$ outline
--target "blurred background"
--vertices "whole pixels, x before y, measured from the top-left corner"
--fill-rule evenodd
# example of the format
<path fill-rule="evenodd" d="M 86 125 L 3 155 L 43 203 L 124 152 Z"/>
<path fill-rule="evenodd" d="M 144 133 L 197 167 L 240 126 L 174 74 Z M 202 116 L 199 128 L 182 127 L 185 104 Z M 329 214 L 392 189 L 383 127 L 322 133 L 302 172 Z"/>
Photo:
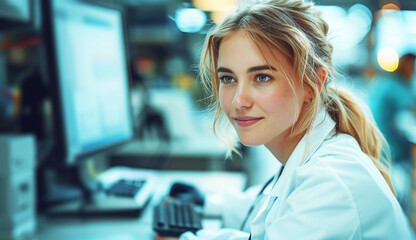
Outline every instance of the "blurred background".
<path fill-rule="evenodd" d="M 76 81 L 78 74 L 89 73 L 83 68 L 93 68 L 97 78 L 102 80 L 122 68 L 128 84 L 125 88 L 127 92 L 114 92 L 111 83 L 105 93 L 107 99 L 104 105 L 107 110 L 98 110 L 87 104 L 94 100 L 96 85 L 90 85 L 78 99 L 78 108 L 83 108 L 84 133 L 92 133 L 93 122 L 89 122 L 97 112 L 105 112 L 101 117 L 114 120 L 114 116 L 131 116 L 130 120 L 122 123 L 131 125 L 133 130 L 128 141 L 96 163 L 97 171 L 108 166 L 126 166 L 138 168 L 164 170 L 215 171 L 241 172 L 247 176 L 247 187 L 264 181 L 278 170 L 279 164 L 263 147 L 241 148 L 242 156 L 235 155 L 230 159 L 225 159 L 226 146 L 212 134 L 213 113 L 207 107 L 206 95 L 197 80 L 198 63 L 203 40 L 207 31 L 238 5 L 232 0 L 87 0 L 82 2 L 90 6 L 103 5 L 122 11 L 122 25 L 114 31 L 115 35 L 98 31 L 91 32 L 76 24 L 50 25 L 53 17 L 45 5 L 48 0 L 0 0 L 0 134 L 31 134 L 36 140 L 36 170 L 53 165 L 51 161 L 65 162 L 64 166 L 78 163 L 78 156 L 68 154 L 57 161 L 56 148 L 58 142 L 63 146 L 71 140 L 59 141 L 61 130 L 69 122 L 61 121 L 63 117 L 56 117 L 57 111 L 65 112 L 62 96 L 71 97 L 70 89 L 55 83 L 55 77 L 65 75 Z M 416 196 L 413 186 L 416 179 L 416 167 L 414 171 L 416 135 L 415 110 L 416 83 L 414 73 L 416 46 L 416 0 L 318 0 L 317 4 L 329 26 L 329 38 L 334 47 L 333 62 L 340 75 L 337 80 L 339 85 L 352 90 L 373 115 L 392 148 L 394 182 L 401 203 L 407 214 L 412 218 Z M 129 107 L 123 110 L 119 102 L 110 100 L 112 95 L 125 94 Z M 72 57 L 79 60 L 76 66 L 66 62 L 54 63 L 60 56 L 63 60 Z M 95 50 L 95 58 L 88 58 L 83 54 Z M 79 152 L 81 157 L 98 152 L 98 148 L 91 152 Z M 120 43 L 118 48 L 110 43 Z M 118 64 L 120 69 L 111 69 Z"/>

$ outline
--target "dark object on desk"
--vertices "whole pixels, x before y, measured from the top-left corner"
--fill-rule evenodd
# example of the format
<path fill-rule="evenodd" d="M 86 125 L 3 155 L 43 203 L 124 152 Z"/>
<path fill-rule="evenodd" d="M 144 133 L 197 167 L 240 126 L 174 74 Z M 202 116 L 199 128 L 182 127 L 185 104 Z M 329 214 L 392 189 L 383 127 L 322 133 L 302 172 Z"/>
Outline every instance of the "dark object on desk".
<path fill-rule="evenodd" d="M 88 218 L 100 217 L 131 217 L 135 218 L 139 217 L 150 201 L 151 197 L 151 192 L 149 192 L 149 183 L 146 178 L 129 179 L 121 178 L 116 181 L 107 187 L 83 200 L 50 208 L 47 212 L 49 216 L 54 217 L 68 217 L 68 216 Z"/>
<path fill-rule="evenodd" d="M 159 236 L 168 237 L 179 237 L 183 233 L 188 231 L 195 232 L 202 228 L 201 220 L 200 207 L 192 203 L 175 199 L 165 199 L 158 205 L 154 207 L 153 216 L 153 229 Z"/>
<path fill-rule="evenodd" d="M 123 197 L 130 197 L 132 198 L 136 196 L 145 183 L 145 179 L 120 179 L 112 185 L 106 190 L 107 195 L 111 195 Z"/>
<path fill-rule="evenodd" d="M 172 184 L 169 194 L 170 197 L 178 199 L 183 201 L 190 202 L 202 206 L 204 205 L 204 201 L 205 197 L 203 193 L 197 188 L 194 186 L 190 184 L 179 182 L 175 182 L 177 183 Z"/>

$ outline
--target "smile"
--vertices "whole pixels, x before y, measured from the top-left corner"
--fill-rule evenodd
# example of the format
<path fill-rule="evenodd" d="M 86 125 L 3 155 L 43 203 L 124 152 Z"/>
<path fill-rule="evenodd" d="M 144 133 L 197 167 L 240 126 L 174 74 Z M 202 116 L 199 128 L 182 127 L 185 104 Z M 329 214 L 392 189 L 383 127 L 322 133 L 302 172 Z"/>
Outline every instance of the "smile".
<path fill-rule="evenodd" d="M 247 127 L 252 125 L 256 123 L 262 119 L 264 118 L 260 117 L 257 118 L 253 117 L 236 117 L 234 119 L 237 124 L 242 127 Z"/>

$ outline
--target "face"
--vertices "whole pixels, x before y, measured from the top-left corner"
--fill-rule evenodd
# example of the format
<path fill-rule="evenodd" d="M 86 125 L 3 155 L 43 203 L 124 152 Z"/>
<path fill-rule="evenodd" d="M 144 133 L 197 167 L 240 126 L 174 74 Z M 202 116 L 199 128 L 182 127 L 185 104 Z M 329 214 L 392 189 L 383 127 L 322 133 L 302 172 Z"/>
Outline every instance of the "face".
<path fill-rule="evenodd" d="M 218 76 L 220 80 L 219 94 L 221 107 L 235 129 L 241 142 L 245 145 L 252 146 L 265 144 L 266 147 L 275 149 L 288 144 L 291 128 L 299 117 L 299 113 L 307 97 L 296 79 L 293 69 L 288 59 L 281 53 L 276 50 L 275 55 L 279 60 L 279 65 L 271 66 L 265 61 L 257 48 L 243 32 L 237 31 L 228 36 L 222 40 L 219 48 L 218 69 Z M 288 81 L 281 69 L 282 67 L 294 85 L 294 89 Z"/>

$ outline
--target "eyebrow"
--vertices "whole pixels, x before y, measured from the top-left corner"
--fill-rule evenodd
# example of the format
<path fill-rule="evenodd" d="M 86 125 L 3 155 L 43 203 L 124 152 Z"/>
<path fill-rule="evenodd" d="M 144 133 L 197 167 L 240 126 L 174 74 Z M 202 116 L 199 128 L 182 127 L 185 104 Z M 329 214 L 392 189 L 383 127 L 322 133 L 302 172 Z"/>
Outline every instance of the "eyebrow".
<path fill-rule="evenodd" d="M 262 65 L 260 66 L 256 66 L 252 67 L 247 70 L 248 73 L 253 72 L 264 70 L 269 70 L 278 71 L 273 66 L 267 65 Z M 217 70 L 217 72 L 220 72 L 233 73 L 233 71 L 227 68 L 223 67 L 219 67 Z"/>

